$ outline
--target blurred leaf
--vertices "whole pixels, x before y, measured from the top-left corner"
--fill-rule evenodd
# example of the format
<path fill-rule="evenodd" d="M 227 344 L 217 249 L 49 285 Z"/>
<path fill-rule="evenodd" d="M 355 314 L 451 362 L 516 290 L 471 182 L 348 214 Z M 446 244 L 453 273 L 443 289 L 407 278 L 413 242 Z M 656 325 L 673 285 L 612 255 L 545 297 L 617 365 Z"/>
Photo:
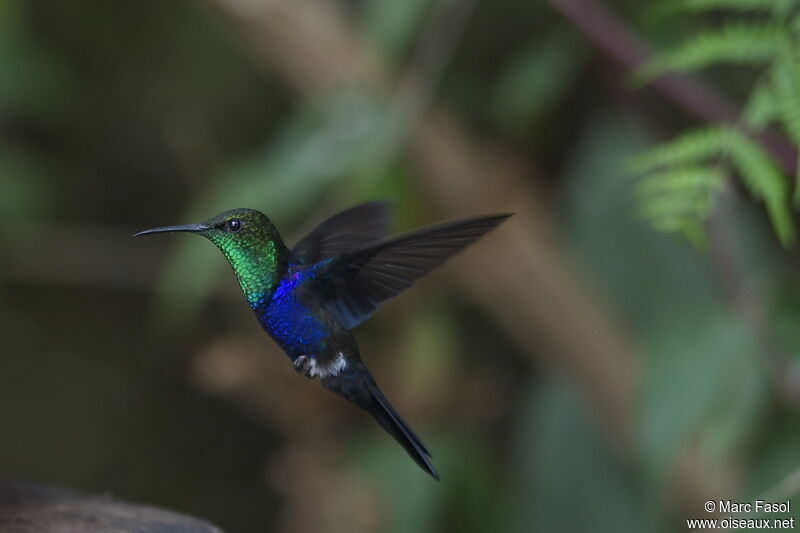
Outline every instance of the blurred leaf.
<path fill-rule="evenodd" d="M 644 221 L 635 219 L 636 203 L 627 189 L 632 189 L 621 163 L 642 143 L 635 131 L 611 118 L 605 117 L 593 121 L 579 144 L 569 172 L 566 198 L 569 236 L 588 275 L 623 314 L 645 352 L 646 377 L 643 391 L 642 424 L 643 455 L 651 472 L 664 473 L 676 453 L 691 437 L 700 436 L 708 454 L 717 459 L 735 449 L 753 427 L 767 394 L 756 345 L 747 329 L 724 312 L 726 304 L 715 291 L 714 274 L 704 257 L 651 230 Z M 750 276 L 749 268 L 767 269 L 769 265 L 752 263 L 762 250 L 752 245 L 749 234 L 733 223 L 728 229 L 745 242 L 742 253 L 751 263 L 743 263 L 738 256 L 729 268 L 742 268 L 742 276 Z M 755 225 L 738 206 L 736 219 L 748 228 Z M 754 240 L 763 241 L 763 233 L 756 232 Z"/>
<path fill-rule="evenodd" d="M 382 175 L 378 171 L 394 153 L 393 148 L 402 130 L 402 121 L 383 102 L 363 93 L 344 92 L 310 104 L 300 110 L 265 148 L 248 159 L 225 170 L 194 203 L 181 222 L 202 221 L 224 210 L 242 207 L 250 207 L 264 211 L 287 234 L 283 221 L 294 221 L 316 204 L 320 196 L 338 180 L 353 176 L 362 180 Z M 165 318 L 183 322 L 189 321 L 201 302 L 208 296 L 223 269 L 224 261 L 212 245 L 199 239 L 183 238 L 164 270 L 160 284 L 160 321 Z"/>
<path fill-rule="evenodd" d="M 519 131 L 533 121 L 563 95 L 566 88 L 575 81 L 585 51 L 570 34 L 559 31 L 553 33 L 542 42 L 538 41 L 529 45 L 513 55 L 508 65 L 498 81 L 490 104 L 491 112 L 497 121 L 508 130 Z"/>
<path fill-rule="evenodd" d="M 431 2 L 430 0 L 406 0 L 402 1 L 368 0 L 364 6 L 363 20 L 364 32 L 367 38 L 377 47 L 383 50 L 389 58 L 397 60 L 406 52 L 419 28 Z"/>
<path fill-rule="evenodd" d="M 467 533 L 483 533 L 497 529 L 497 524 L 502 522 L 504 507 L 504 496 L 503 487 L 499 485 L 494 462 L 493 451 L 482 445 L 483 441 L 471 435 L 462 436 L 460 440 L 456 434 L 456 438 L 440 448 L 442 459 L 437 459 L 444 469 L 451 474 L 452 482 L 448 496 L 452 510 L 446 524 L 455 531 Z"/>
<path fill-rule="evenodd" d="M 17 220 L 29 220 L 42 217 L 45 207 L 49 205 L 51 198 L 50 178 L 56 175 L 57 171 L 47 164 L 41 154 L 35 154 L 21 147 L 8 143 L 0 145 L 0 210 L 0 218 L 3 222 L 3 231 Z"/>
<path fill-rule="evenodd" d="M 767 398 L 766 377 L 759 364 L 759 353 L 752 337 L 743 326 L 714 308 L 685 308 L 681 316 L 666 317 L 661 326 L 648 337 L 645 347 L 648 353 L 641 417 L 643 450 L 648 468 L 660 479 L 673 466 L 678 454 L 691 442 L 699 439 L 706 459 L 715 463 L 739 450 L 758 422 Z"/>
<path fill-rule="evenodd" d="M 635 334 L 643 335 L 657 322 L 671 315 L 680 316 L 684 308 L 705 305 L 715 298 L 713 278 L 706 270 L 705 259 L 674 239 L 656 232 L 638 214 L 639 208 L 633 184 L 636 179 L 626 171 L 625 162 L 645 144 L 641 133 L 612 115 L 603 114 L 592 118 L 574 148 L 571 160 L 565 171 L 564 209 L 561 214 L 566 237 L 585 275 L 626 320 Z"/>
<path fill-rule="evenodd" d="M 404 352 L 404 358 L 396 363 L 395 370 L 399 375 L 415 376 L 414 380 L 405 386 L 410 397 L 422 397 L 437 389 L 441 381 L 457 370 L 458 365 L 463 362 L 458 359 L 456 344 L 459 337 L 459 328 L 453 321 L 449 308 L 434 296 L 428 298 L 425 306 L 417 311 L 408 319 L 407 332 L 403 337 L 398 352 Z"/>
<path fill-rule="evenodd" d="M 35 40 L 26 25 L 24 3 L 13 0 L 0 0 L 0 63 L 3 67 L 0 71 L 0 113 L 14 113 L 27 115 L 46 120 L 51 120 L 55 117 L 59 117 L 73 109 L 75 99 L 79 97 L 76 80 L 73 74 L 53 51 Z"/>
<path fill-rule="evenodd" d="M 787 283 L 782 279 L 775 276 L 776 281 L 781 281 L 785 283 L 774 288 L 776 295 L 775 302 L 766 321 L 770 327 L 771 331 L 792 356 L 800 360 L 800 330 L 797 326 L 800 321 L 800 293 L 796 284 L 791 282 Z"/>
<path fill-rule="evenodd" d="M 6 35 L 12 32 L 22 21 L 22 8 L 24 4 L 21 0 L 0 0 L 0 34 Z"/>
<path fill-rule="evenodd" d="M 437 514 L 443 502 L 443 492 L 440 484 L 434 481 L 425 473 L 413 464 L 410 459 L 391 437 L 382 433 L 372 433 L 368 436 L 360 435 L 356 442 L 354 458 L 363 471 L 374 475 L 372 481 L 381 489 L 380 491 L 387 499 L 384 503 L 387 510 L 386 527 L 382 530 L 388 533 L 403 533 L 412 531 L 418 533 L 434 532 L 436 528 Z M 444 475 L 440 467 L 440 474 Z"/>
<path fill-rule="evenodd" d="M 800 521 L 800 508 L 796 504 L 800 489 L 796 479 L 787 484 L 786 481 L 800 473 L 800 463 L 797 452 L 800 447 L 800 417 L 795 409 L 780 409 L 764 420 L 767 430 L 759 433 L 753 456 L 754 460 L 744 493 L 749 499 L 764 498 L 772 502 L 781 502 L 792 499 L 790 516 L 794 516 L 796 521 Z"/>
<path fill-rule="evenodd" d="M 605 435 L 597 428 L 582 399 L 570 388 L 558 382 L 548 381 L 540 386 L 538 393 L 530 395 L 520 408 L 512 457 L 514 482 L 509 493 L 510 503 L 508 533 L 536 531 L 569 531 L 575 533 L 630 532 L 653 531 L 655 523 L 646 514 L 645 498 L 632 473 L 610 449 Z"/>
<path fill-rule="evenodd" d="M 434 462 L 442 478 L 438 483 L 434 482 L 424 473 L 415 466 L 392 439 L 381 433 L 373 437 L 358 436 L 354 456 L 357 464 L 362 471 L 371 475 L 373 483 L 381 488 L 381 493 L 391 498 L 385 505 L 390 512 L 384 531 L 403 533 L 411 531 L 419 533 L 439 531 L 443 522 L 452 530 L 467 533 L 481 533 L 495 529 L 500 517 L 502 498 L 502 491 L 492 467 L 491 451 L 483 446 L 480 440 L 466 435 L 453 435 L 448 439 L 435 439 L 431 442 L 425 439 L 436 456 Z"/>

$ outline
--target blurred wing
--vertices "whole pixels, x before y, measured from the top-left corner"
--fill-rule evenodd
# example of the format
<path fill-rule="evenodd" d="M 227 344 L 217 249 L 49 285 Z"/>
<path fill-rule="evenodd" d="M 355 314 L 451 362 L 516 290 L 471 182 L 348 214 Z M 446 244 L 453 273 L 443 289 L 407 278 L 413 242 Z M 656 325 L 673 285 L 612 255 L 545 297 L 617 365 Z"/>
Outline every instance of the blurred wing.
<path fill-rule="evenodd" d="M 323 298 L 325 305 L 347 329 L 354 327 L 370 316 L 381 303 L 397 295 L 429 272 L 497 226 L 511 215 L 501 214 L 452 221 L 430 226 L 389 239 L 360 250 L 350 252 L 321 264 L 310 288 Z"/>
<path fill-rule="evenodd" d="M 297 243 L 291 250 L 297 262 L 306 265 L 312 264 L 323 259 L 361 248 L 378 241 L 385 237 L 388 231 L 390 203 L 381 201 L 376 201 L 359 205 L 334 215 L 323 222 Z"/>

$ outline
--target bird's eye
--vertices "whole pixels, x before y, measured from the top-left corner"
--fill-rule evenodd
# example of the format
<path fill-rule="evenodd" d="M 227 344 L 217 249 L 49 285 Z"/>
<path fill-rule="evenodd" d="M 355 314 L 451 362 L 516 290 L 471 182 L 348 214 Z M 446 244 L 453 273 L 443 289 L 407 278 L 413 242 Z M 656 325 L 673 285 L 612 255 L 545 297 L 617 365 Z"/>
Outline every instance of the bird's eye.
<path fill-rule="evenodd" d="M 231 233 L 237 233 L 241 230 L 243 226 L 242 222 L 238 219 L 232 219 L 226 222 L 226 230 Z"/>

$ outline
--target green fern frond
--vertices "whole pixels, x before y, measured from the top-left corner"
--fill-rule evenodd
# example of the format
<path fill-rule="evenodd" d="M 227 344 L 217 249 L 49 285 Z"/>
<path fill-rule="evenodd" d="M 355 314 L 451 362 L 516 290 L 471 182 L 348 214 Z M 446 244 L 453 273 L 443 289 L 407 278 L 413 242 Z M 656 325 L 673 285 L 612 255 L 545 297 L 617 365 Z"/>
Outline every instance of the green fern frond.
<path fill-rule="evenodd" d="M 795 238 L 789 203 L 790 185 L 784 172 L 759 143 L 735 127 L 715 126 L 683 134 L 671 141 L 647 150 L 632 160 L 631 171 L 638 173 L 658 172 L 641 181 L 638 190 L 642 212 L 658 230 L 682 232 L 695 242 L 703 236 L 703 227 L 712 207 L 713 193 L 722 181 L 722 175 L 735 171 L 742 184 L 756 200 L 763 202 L 775 232 L 783 246 L 791 245 Z M 740 118 L 749 132 L 763 130 L 772 124 L 779 124 L 795 147 L 800 147 L 800 15 L 800 0 L 668 0 L 663 5 L 667 12 L 725 10 L 743 13 L 761 11 L 755 23 L 740 17 L 713 30 L 705 30 L 674 48 L 658 55 L 640 67 L 636 74 L 639 81 L 647 81 L 668 71 L 690 71 L 722 63 L 755 64 L 767 67 L 753 88 Z M 800 187 L 796 187 L 794 203 L 800 208 Z M 800 180 L 800 159 L 794 170 Z"/>
<path fill-rule="evenodd" d="M 701 226 L 710 211 L 710 194 L 722 181 L 722 160 L 729 161 L 750 193 L 757 199 L 764 202 L 772 224 L 781 243 L 786 247 L 794 242 L 794 232 L 788 203 L 789 187 L 786 178 L 774 162 L 757 143 L 732 128 L 714 127 L 687 133 L 671 141 L 650 149 L 634 159 L 630 169 L 636 173 L 645 173 L 659 168 L 663 170 L 642 180 L 639 186 L 640 204 L 643 214 L 655 227 L 664 231 L 680 231 L 673 229 L 687 222 L 694 229 Z"/>
<path fill-rule="evenodd" d="M 734 166 L 745 185 L 753 196 L 763 201 L 767 209 L 769 217 L 781 243 L 785 246 L 791 245 L 794 240 L 794 231 L 788 202 L 789 188 L 786 178 L 774 162 L 762 149 L 757 143 L 736 131 L 732 130 L 729 136 L 729 154 Z"/>
<path fill-rule="evenodd" d="M 651 196 L 680 192 L 682 194 L 693 194 L 711 189 L 718 185 L 723 175 L 722 171 L 716 166 L 691 166 L 687 167 L 677 168 L 650 175 L 640 181 L 637 187 L 637 192 L 642 195 Z"/>
<path fill-rule="evenodd" d="M 751 193 L 756 197 L 762 199 L 786 199 L 788 191 L 788 186 L 783 175 L 774 162 L 757 143 L 735 130 L 730 130 L 728 138 L 729 144 L 729 156 Z"/>
<path fill-rule="evenodd" d="M 800 54 L 795 47 L 787 45 L 775 61 L 773 67 L 773 82 L 775 89 L 774 104 L 778 111 L 773 120 L 779 122 L 789 138 L 796 147 L 800 145 Z M 794 206 L 800 206 L 800 187 L 796 186 L 793 202 Z M 800 178 L 800 160 L 795 166 L 795 184 Z"/>
<path fill-rule="evenodd" d="M 724 181 L 724 172 L 716 166 L 707 165 L 672 169 L 648 176 L 641 181 L 637 187 L 637 192 L 642 202 L 641 206 L 644 214 L 649 217 L 656 218 L 670 215 L 687 214 L 702 216 L 707 215 L 711 206 L 711 195 Z"/>
<path fill-rule="evenodd" d="M 724 152 L 728 145 L 729 129 L 724 127 L 710 127 L 685 133 L 668 142 L 662 143 L 639 154 L 631 159 L 629 168 L 632 173 L 641 174 L 661 167 L 693 165 L 718 156 Z"/>
<path fill-rule="evenodd" d="M 780 11 L 788 9 L 797 4 L 797 0 L 680 0 L 676 2 L 670 1 L 675 11 L 696 12 L 715 10 L 746 11 Z"/>
<path fill-rule="evenodd" d="M 706 31 L 668 51 L 658 55 L 641 66 L 634 75 L 634 81 L 643 82 L 651 80 L 668 71 L 680 71 L 685 72 L 701 69 L 710 65 L 719 63 L 760 64 L 770 61 L 779 51 L 785 43 L 786 35 L 786 27 L 776 23 L 749 23 L 735 22 L 713 30 Z"/>
<path fill-rule="evenodd" d="M 786 46 L 775 62 L 773 79 L 776 92 L 775 101 L 780 109 L 778 119 L 791 140 L 796 146 L 800 144 L 800 55 L 794 47 Z"/>
<path fill-rule="evenodd" d="M 759 83 L 753 90 L 743 111 L 742 118 L 745 124 L 753 130 L 759 131 L 780 118 L 781 108 L 780 102 L 776 99 L 776 92 L 772 84 L 772 78 L 766 78 Z"/>
<path fill-rule="evenodd" d="M 647 18 L 654 21 L 661 21 L 684 14 L 695 14 L 707 12 L 725 11 L 733 13 L 762 15 L 767 14 L 780 15 L 790 12 L 792 8 L 800 4 L 800 0 L 661 0 L 646 8 Z"/>
<path fill-rule="evenodd" d="M 702 229 L 712 207 L 714 194 L 724 181 L 724 172 L 716 166 L 706 165 L 670 169 L 644 178 L 637 186 L 637 192 L 639 199 L 640 212 L 657 231 L 680 233 L 696 244 L 701 244 L 703 233 Z"/>
<path fill-rule="evenodd" d="M 800 208 L 800 151 L 798 151 L 795 166 L 794 192 L 792 202 L 794 208 Z"/>
<path fill-rule="evenodd" d="M 775 103 L 779 110 L 777 120 L 782 126 L 788 137 L 796 147 L 800 145 L 800 57 L 794 48 L 786 46 L 783 54 L 776 60 L 774 67 Z M 800 187 L 795 186 L 795 191 L 793 202 L 794 206 L 800 206 Z M 795 185 L 800 177 L 800 161 L 795 166 Z"/>

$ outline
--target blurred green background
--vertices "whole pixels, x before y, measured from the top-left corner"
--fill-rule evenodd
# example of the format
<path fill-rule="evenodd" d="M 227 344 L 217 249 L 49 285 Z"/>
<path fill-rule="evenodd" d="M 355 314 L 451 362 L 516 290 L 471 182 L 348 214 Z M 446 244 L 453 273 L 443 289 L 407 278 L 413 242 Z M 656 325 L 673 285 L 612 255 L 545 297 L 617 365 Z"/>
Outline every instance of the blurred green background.
<path fill-rule="evenodd" d="M 55 2 L 0 0 L 0 477 L 63 486 L 161 506 L 210 520 L 228 532 L 362 532 L 685 531 L 685 519 L 710 517 L 701 508 L 706 499 L 792 498 L 800 489 L 795 472 L 800 466 L 800 294 L 796 251 L 782 248 L 762 207 L 734 184 L 716 197 L 704 247 L 658 232 L 641 216 L 627 161 L 640 150 L 699 122 L 697 117 L 651 88 L 631 88 L 629 67 L 606 55 L 596 37 L 616 38 L 623 51 L 633 46 L 591 9 L 617 17 L 621 27 L 660 47 L 720 15 L 696 14 L 656 21 L 649 2 L 362 0 L 336 1 L 220 0 Z M 378 197 L 394 202 L 396 231 L 451 217 L 510 210 L 518 216 L 382 309 L 357 331 L 362 353 L 384 391 L 432 450 L 443 481 L 434 483 L 367 416 L 298 376 L 253 319 L 222 256 L 204 240 L 183 235 L 132 241 L 131 233 L 148 227 L 199 221 L 227 208 L 250 207 L 267 212 L 290 242 L 335 211 Z M 748 93 L 759 72 L 723 68 L 704 77 L 734 98 Z"/>

